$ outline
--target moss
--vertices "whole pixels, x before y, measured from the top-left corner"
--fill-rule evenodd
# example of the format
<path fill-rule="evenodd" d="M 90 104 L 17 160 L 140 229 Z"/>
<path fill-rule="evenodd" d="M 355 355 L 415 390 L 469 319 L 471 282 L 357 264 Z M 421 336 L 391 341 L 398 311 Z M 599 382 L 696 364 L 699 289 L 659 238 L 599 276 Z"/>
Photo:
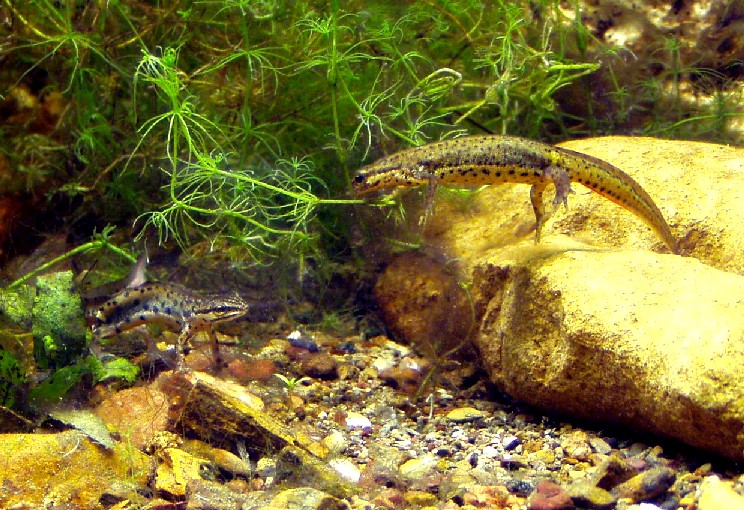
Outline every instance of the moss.
<path fill-rule="evenodd" d="M 85 323 L 80 298 L 74 291 L 72 273 L 66 271 L 40 276 L 37 281 L 33 309 L 32 329 L 35 345 L 36 357 L 41 367 L 62 367 L 70 364 L 85 351 L 87 347 Z"/>

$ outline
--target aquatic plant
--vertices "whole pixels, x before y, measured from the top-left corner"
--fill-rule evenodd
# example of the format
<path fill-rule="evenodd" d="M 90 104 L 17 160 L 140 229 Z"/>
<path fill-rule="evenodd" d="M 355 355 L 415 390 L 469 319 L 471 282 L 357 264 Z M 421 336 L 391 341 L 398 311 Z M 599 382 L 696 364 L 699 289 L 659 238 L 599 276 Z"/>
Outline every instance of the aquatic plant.
<path fill-rule="evenodd" d="M 615 78 L 601 98 L 589 76 L 600 70 L 612 77 L 612 62 L 620 50 L 603 46 L 582 22 L 578 5 L 570 19 L 555 1 L 485 3 L 473 0 L 418 0 L 402 6 L 394 2 L 313 4 L 247 0 L 216 0 L 163 4 L 108 2 L 79 3 L 36 0 L 22 3 L 3 0 L 2 8 L 10 24 L 11 38 L 6 42 L 0 92 L 22 112 L 2 127 L 2 151 L 23 179 L 20 189 L 38 196 L 65 195 L 79 205 L 66 222 L 71 224 L 92 213 L 100 230 L 105 224 L 132 225 L 139 235 L 154 226 L 160 240 L 174 239 L 189 249 L 200 243 L 229 245 L 231 257 L 264 264 L 281 257 L 305 268 L 308 257 L 319 261 L 348 251 L 349 209 L 350 176 L 361 163 L 383 152 L 473 130 L 556 138 L 620 127 L 633 118 L 629 113 L 670 90 L 679 97 L 681 81 L 691 70 L 681 63 L 673 38 L 661 51 L 667 71 L 647 80 L 643 95 Z M 675 117 L 671 123 L 660 117 L 647 132 L 706 132 L 726 137 L 726 120 L 736 114 L 733 95 L 723 87 L 709 106 L 698 106 L 691 116 L 687 104 L 671 97 Z M 614 100 L 617 115 L 594 118 L 600 101 Z M 565 110 L 581 96 L 585 113 Z M 28 111 L 17 105 L 34 104 Z"/>

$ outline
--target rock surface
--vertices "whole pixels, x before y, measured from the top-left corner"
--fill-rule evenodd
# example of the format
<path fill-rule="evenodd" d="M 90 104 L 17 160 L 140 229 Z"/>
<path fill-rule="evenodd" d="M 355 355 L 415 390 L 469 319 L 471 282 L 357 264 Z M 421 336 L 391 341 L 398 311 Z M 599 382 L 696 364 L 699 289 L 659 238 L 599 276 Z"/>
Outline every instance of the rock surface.
<path fill-rule="evenodd" d="M 615 137 L 571 143 L 565 146 L 608 160 L 636 178 L 656 201 L 679 238 L 682 253 L 689 257 L 618 248 L 651 247 L 663 250 L 660 240 L 637 218 L 593 193 L 577 193 L 569 197 L 569 211 L 559 210 L 545 227 L 543 241 L 538 245 L 524 235 L 531 220 L 526 187 L 498 187 L 479 193 L 468 207 L 439 200 L 427 231 L 431 251 L 440 251 L 457 266 L 465 282 L 472 282 L 473 304 L 479 324 L 473 337 L 492 380 L 507 393 L 531 404 L 570 416 L 603 420 L 657 433 L 740 460 L 744 451 L 744 383 L 740 376 L 744 362 L 744 285 L 740 241 L 743 237 L 741 193 L 735 192 L 744 182 L 744 151 L 706 144 Z M 404 282 L 389 282 L 401 301 L 419 299 Z M 426 314 L 441 315 L 447 310 L 427 310 Z"/>
<path fill-rule="evenodd" d="M 146 493 L 150 464 L 148 457 L 134 448 L 123 443 L 117 443 L 113 450 L 107 450 L 87 438 L 83 433 L 76 430 L 70 430 L 54 434 L 5 434 L 0 441 L 0 472 L 2 476 L 2 489 L 0 493 L 0 508 L 103 508 L 100 499 L 115 487 L 117 496 L 136 502 L 144 500 L 138 493 Z"/>

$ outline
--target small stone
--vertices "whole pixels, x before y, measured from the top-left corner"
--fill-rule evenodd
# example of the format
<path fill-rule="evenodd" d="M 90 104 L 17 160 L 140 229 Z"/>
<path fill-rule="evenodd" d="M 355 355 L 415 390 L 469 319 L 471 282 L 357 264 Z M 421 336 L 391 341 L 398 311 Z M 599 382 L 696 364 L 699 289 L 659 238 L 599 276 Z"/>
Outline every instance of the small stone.
<path fill-rule="evenodd" d="M 386 488 L 376 495 L 372 502 L 375 508 L 394 510 L 405 506 L 405 503 L 403 495 L 400 490 L 393 488 Z"/>
<path fill-rule="evenodd" d="M 532 510 L 570 510 L 575 508 L 573 501 L 566 491 L 559 485 L 551 481 L 543 480 L 536 486 L 535 491 L 529 496 L 527 509 Z"/>
<path fill-rule="evenodd" d="M 446 415 L 446 419 L 455 423 L 464 423 L 473 421 L 484 418 L 487 416 L 484 412 L 471 407 L 460 407 L 452 410 Z"/>
<path fill-rule="evenodd" d="M 744 509 L 744 497 L 734 491 L 730 484 L 723 482 L 716 476 L 709 476 L 704 479 L 701 488 L 701 492 L 698 504 L 698 510 L 742 509 Z"/>
<path fill-rule="evenodd" d="M 408 505 L 415 508 L 420 508 L 428 506 L 433 506 L 437 503 L 437 499 L 435 495 L 427 492 L 421 491 L 417 491 L 413 490 L 405 493 L 404 498 Z"/>
<path fill-rule="evenodd" d="M 627 499 L 637 503 L 646 500 L 652 499 L 666 492 L 673 484 L 676 478 L 676 474 L 672 469 L 664 467 L 654 467 L 637 475 L 625 482 L 618 485 L 612 489 L 612 494 L 618 498 Z"/>
<path fill-rule="evenodd" d="M 593 485 L 608 490 L 630 479 L 638 473 L 619 455 L 616 453 L 607 457 L 600 463 L 595 472 L 588 481 Z"/>
<path fill-rule="evenodd" d="M 567 457 L 582 461 L 588 460 L 589 456 L 592 452 L 588 440 L 588 436 L 586 432 L 582 431 L 573 431 L 565 436 L 561 446 L 564 450 Z"/>
<path fill-rule="evenodd" d="M 332 459 L 328 462 L 329 466 L 335 470 L 340 477 L 351 483 L 358 483 L 361 477 L 361 472 L 357 467 L 350 459 L 342 458 L 338 458 L 336 459 Z"/>
<path fill-rule="evenodd" d="M 212 481 L 199 479 L 190 481 L 187 485 L 187 501 L 186 510 L 232 510 L 238 508 L 243 508 L 249 505 L 250 498 L 246 495 L 238 493 L 222 484 Z"/>
<path fill-rule="evenodd" d="M 272 478 L 276 476 L 276 463 L 275 459 L 273 459 L 267 456 L 268 457 L 261 457 L 257 462 L 255 471 L 257 475 L 265 479 Z"/>
<path fill-rule="evenodd" d="M 520 443 L 519 438 L 513 435 L 510 435 L 503 437 L 501 442 L 503 447 L 505 451 L 510 451 L 516 448 Z"/>
<path fill-rule="evenodd" d="M 372 428 L 372 424 L 370 420 L 365 416 L 359 413 L 350 411 L 346 414 L 345 421 L 346 426 L 350 429 L 356 429 L 369 430 Z"/>
<path fill-rule="evenodd" d="M 551 450 L 539 450 L 529 455 L 530 462 L 542 462 L 549 465 L 555 462 L 555 453 Z"/>
<path fill-rule="evenodd" d="M 169 400 L 165 394 L 152 386 L 128 388 L 118 392 L 104 401 L 95 409 L 95 413 L 111 427 L 115 429 L 125 436 L 128 442 L 138 448 L 143 449 L 157 433 L 166 430 L 169 424 Z"/>
<path fill-rule="evenodd" d="M 416 480 L 420 479 L 436 466 L 439 460 L 433 455 L 427 454 L 418 458 L 410 460 L 402 464 L 399 468 L 400 475 L 409 480 Z"/>
<path fill-rule="evenodd" d="M 576 482 L 567 487 L 566 491 L 576 505 L 582 508 L 586 508 L 594 510 L 608 510 L 614 508 L 617 501 L 615 497 L 609 492 L 603 489 L 591 485 L 585 482 Z"/>
<path fill-rule="evenodd" d="M 301 369 L 304 375 L 314 378 L 326 380 L 336 379 L 338 376 L 338 363 L 332 356 L 326 353 L 320 353 L 311 357 L 310 357 L 301 363 Z"/>
<path fill-rule="evenodd" d="M 604 455 L 609 455 L 612 450 L 612 446 L 603 439 L 599 437 L 593 436 L 589 437 L 588 441 L 592 449 L 597 453 Z"/>
<path fill-rule="evenodd" d="M 510 493 L 520 497 L 527 497 L 537 489 L 534 484 L 526 480 L 513 480 L 506 483 L 506 488 Z"/>
<path fill-rule="evenodd" d="M 179 498 L 186 495 L 187 483 L 192 480 L 198 480 L 202 478 L 203 469 L 202 466 L 208 462 L 203 459 L 195 457 L 177 448 L 167 448 L 157 453 L 163 460 L 156 469 L 155 486 L 157 491 L 162 494 L 166 494 L 172 497 Z"/>
<path fill-rule="evenodd" d="M 277 371 L 277 367 L 273 361 L 266 359 L 249 360 L 245 359 L 236 359 L 228 364 L 227 369 L 231 376 L 241 383 L 246 383 L 252 381 L 257 381 L 264 382 L 269 380 L 273 374 Z"/>
<path fill-rule="evenodd" d="M 273 508 L 312 510 L 345 510 L 349 507 L 344 502 L 320 490 L 308 487 L 289 489 L 280 493 L 271 500 L 269 506 Z"/>
<path fill-rule="evenodd" d="M 349 443 L 343 433 L 339 431 L 335 431 L 330 434 L 322 439 L 321 443 L 326 447 L 331 455 L 337 455 L 341 453 L 347 447 Z"/>
<path fill-rule="evenodd" d="M 252 475 L 251 469 L 247 462 L 231 452 L 221 449 L 213 447 L 199 440 L 187 440 L 184 444 L 183 449 L 193 456 L 203 458 L 210 461 L 221 470 L 230 473 L 248 478 Z"/>
<path fill-rule="evenodd" d="M 524 468 L 528 467 L 528 464 L 522 456 L 518 455 L 508 454 L 504 454 L 502 457 L 500 462 L 501 466 L 507 469 L 513 469 Z"/>

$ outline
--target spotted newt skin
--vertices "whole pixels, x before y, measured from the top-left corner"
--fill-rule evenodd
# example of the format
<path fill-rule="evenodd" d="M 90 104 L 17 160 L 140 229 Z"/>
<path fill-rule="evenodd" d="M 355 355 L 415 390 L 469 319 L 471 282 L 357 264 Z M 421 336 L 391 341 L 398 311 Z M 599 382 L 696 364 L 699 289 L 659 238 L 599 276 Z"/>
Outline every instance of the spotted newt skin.
<path fill-rule="evenodd" d="M 671 252 L 676 253 L 676 242 L 663 216 L 651 197 L 633 178 L 613 165 L 594 157 L 567 149 L 519 137 L 492 135 L 476 135 L 433 143 L 400 151 L 362 168 L 353 180 L 354 191 L 358 195 L 399 186 L 409 187 L 425 184 L 432 190 L 438 185 L 468 187 L 506 183 L 532 184 L 530 196 L 537 222 L 535 241 L 539 241 L 540 233 L 545 220 L 545 210 L 542 197 L 547 186 L 552 182 L 556 187 L 554 204 L 566 204 L 571 182 L 577 182 L 635 214 L 657 233 Z"/>
<path fill-rule="evenodd" d="M 126 288 L 106 301 L 91 313 L 94 342 L 96 348 L 101 339 L 112 337 L 145 324 L 160 324 L 172 331 L 180 333 L 177 343 L 178 369 L 183 369 L 183 349 L 191 338 L 199 332 L 206 332 L 210 339 L 215 366 L 221 366 L 218 342 L 213 327 L 217 323 L 234 320 L 247 314 L 251 309 L 243 300 L 216 296 L 208 296 L 197 294 L 188 288 L 174 284 L 146 282 Z M 149 349 L 156 350 L 151 339 L 147 337 Z"/>

